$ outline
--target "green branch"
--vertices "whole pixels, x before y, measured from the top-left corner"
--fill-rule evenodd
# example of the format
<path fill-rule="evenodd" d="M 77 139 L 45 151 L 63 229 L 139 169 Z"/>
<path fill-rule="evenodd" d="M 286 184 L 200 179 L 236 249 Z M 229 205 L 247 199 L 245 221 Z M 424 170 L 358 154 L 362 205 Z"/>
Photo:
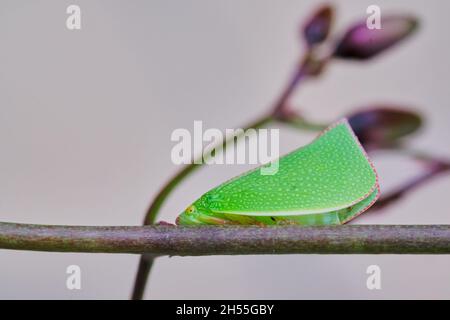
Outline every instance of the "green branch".
<path fill-rule="evenodd" d="M 153 226 L 124 226 L 110 227 L 88 226 L 54 226 L 7 223 L 0 223 L 0 248 L 4 249 L 64 252 L 120 253 L 183 256 L 220 255 L 279 254 L 423 254 L 450 254 L 450 225 L 350 225 L 327 227 L 244 227 L 240 226 L 226 227 L 209 226 L 201 227 L 184 227 L 157 225 Z"/>

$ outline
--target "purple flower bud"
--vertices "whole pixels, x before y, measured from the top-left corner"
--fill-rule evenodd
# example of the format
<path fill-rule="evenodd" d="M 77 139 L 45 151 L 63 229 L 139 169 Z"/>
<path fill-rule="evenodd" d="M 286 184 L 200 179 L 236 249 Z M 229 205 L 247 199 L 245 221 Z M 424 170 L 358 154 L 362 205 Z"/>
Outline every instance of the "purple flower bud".
<path fill-rule="evenodd" d="M 329 33 L 333 18 L 333 9 L 329 6 L 323 6 L 316 11 L 311 17 L 308 22 L 304 25 L 303 30 L 303 34 L 306 42 L 308 46 L 311 46 L 323 42 L 327 37 Z"/>
<path fill-rule="evenodd" d="M 381 106 L 371 108 L 356 112 L 348 117 L 349 122 L 362 144 L 369 149 L 372 149 L 387 146 L 395 142 L 399 139 L 416 131 L 422 125 L 422 120 L 419 114 L 403 109 Z"/>
<path fill-rule="evenodd" d="M 334 53 L 335 57 L 347 59 L 356 59 L 360 60 L 369 59 L 398 43 L 416 30 L 418 25 L 418 20 L 412 17 L 400 15 L 398 16 L 389 16 L 381 19 L 381 29 L 369 29 L 366 24 L 366 21 L 357 24 L 349 29 L 338 43 Z"/>

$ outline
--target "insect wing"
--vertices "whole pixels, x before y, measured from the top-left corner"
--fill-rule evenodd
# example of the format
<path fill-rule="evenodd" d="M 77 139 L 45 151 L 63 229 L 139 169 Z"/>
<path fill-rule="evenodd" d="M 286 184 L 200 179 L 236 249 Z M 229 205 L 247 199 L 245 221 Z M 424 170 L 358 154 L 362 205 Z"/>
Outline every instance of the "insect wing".
<path fill-rule="evenodd" d="M 326 130 L 311 143 L 280 158 L 278 172 L 273 175 L 262 175 L 258 168 L 230 180 L 204 194 L 201 199 L 204 205 L 214 212 L 254 216 L 277 215 L 295 215 L 312 214 L 329 212 L 351 207 L 372 195 L 375 199 L 362 208 L 366 210 L 378 197 L 378 181 L 376 172 L 366 153 L 346 120 L 342 120 Z"/>

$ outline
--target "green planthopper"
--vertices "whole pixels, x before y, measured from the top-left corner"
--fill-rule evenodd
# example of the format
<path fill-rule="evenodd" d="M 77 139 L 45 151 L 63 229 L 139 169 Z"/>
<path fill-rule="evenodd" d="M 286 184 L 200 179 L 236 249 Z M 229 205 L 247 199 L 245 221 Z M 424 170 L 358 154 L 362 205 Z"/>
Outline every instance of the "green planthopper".
<path fill-rule="evenodd" d="M 273 175 L 261 175 L 259 168 L 249 171 L 218 186 L 203 195 L 178 216 L 177 225 L 226 225 L 231 224 L 264 226 L 269 225 L 340 225 L 352 220 L 370 207 L 378 199 L 380 192 L 376 170 L 345 118 L 328 128 L 311 143 L 280 158 L 278 172 Z"/>

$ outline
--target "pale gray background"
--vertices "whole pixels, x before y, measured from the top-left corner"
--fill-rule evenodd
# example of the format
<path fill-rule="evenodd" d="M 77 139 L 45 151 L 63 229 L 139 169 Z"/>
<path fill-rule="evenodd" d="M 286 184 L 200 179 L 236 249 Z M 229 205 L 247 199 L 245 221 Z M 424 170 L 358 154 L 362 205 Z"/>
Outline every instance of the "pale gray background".
<path fill-rule="evenodd" d="M 206 127 L 231 128 L 253 119 L 270 105 L 280 91 L 302 50 L 298 34 L 299 23 L 317 6 L 317 1 L 234 0 L 68 1 L 8 1 L 0 0 L 0 221 L 58 224 L 138 225 L 151 198 L 177 167 L 170 162 L 171 132 L 178 127 L 192 128 L 193 120 L 203 120 Z M 180 258 L 162 258 L 156 263 L 146 298 L 450 298 L 450 256 L 316 256 L 291 255 L 287 256 L 267 256 Z M 368 4 L 379 4 L 384 12 L 411 12 L 421 17 L 422 27 L 417 36 L 386 55 L 367 64 L 333 63 L 322 78 L 305 84 L 293 100 L 314 120 L 332 121 L 358 106 L 385 101 L 414 107 L 426 115 L 427 125 L 414 142 L 414 147 L 450 157 L 448 145 L 450 130 L 449 66 L 450 48 L 448 39 L 450 3 L 446 1 L 354 1 L 336 1 L 339 14 L 337 24 L 341 28 L 365 14 Z M 132 286 L 139 256 L 96 254 L 66 254 L 10 251 L 0 250 L 0 298 L 128 298 Z M 450 223 L 449 197 L 450 180 L 447 176 L 418 191 L 386 212 L 359 219 L 356 223 L 409 224 Z M 198 172 L 175 192 L 163 210 L 161 219 L 173 221 L 177 214 L 203 192 L 247 168 L 240 166 L 215 166 Z M 417 168 L 399 156 L 374 159 L 382 179 L 383 190 L 388 190 Z M 283 153 L 308 142 L 313 136 L 286 129 L 281 134 Z M 72 263 L 82 267 L 82 291 L 68 291 L 65 287 L 65 269 Z M 65 28 L 66 6 L 77 3 L 82 8 L 82 30 L 73 32 Z M 365 288 L 366 266 L 377 263 L 382 269 L 382 291 L 370 291 Z"/>

